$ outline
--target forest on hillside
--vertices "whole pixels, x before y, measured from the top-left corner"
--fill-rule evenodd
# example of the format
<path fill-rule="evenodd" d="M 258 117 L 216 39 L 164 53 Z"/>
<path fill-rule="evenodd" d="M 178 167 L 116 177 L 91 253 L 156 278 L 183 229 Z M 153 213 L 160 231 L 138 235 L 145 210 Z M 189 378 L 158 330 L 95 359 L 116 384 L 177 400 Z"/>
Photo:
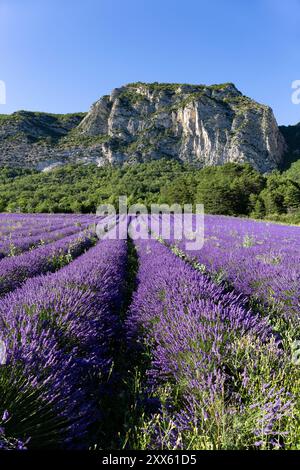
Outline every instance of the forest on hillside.
<path fill-rule="evenodd" d="M 57 213 L 94 213 L 100 203 L 113 203 L 117 208 L 119 195 L 128 195 L 128 204 L 143 203 L 149 206 L 153 203 L 182 204 L 204 203 L 206 213 L 263 218 L 292 223 L 300 223 L 300 160 L 292 164 L 289 170 L 283 172 L 275 171 L 267 175 L 262 175 L 247 164 L 237 164 L 231 163 L 219 166 L 200 169 L 172 160 L 162 160 L 133 165 L 117 166 L 107 165 L 99 168 L 94 165 L 69 165 L 60 167 L 48 172 L 39 172 L 35 170 L 15 169 L 6 167 L 0 168 L 0 212 Z"/>

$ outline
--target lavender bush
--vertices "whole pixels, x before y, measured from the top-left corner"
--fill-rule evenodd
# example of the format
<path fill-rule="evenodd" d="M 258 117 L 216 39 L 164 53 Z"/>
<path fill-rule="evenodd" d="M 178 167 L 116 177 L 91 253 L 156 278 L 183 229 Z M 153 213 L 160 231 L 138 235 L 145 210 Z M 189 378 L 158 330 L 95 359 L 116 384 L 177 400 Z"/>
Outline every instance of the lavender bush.
<path fill-rule="evenodd" d="M 284 358 L 268 321 L 246 308 L 243 300 L 235 294 L 226 292 L 223 287 L 217 285 L 172 254 L 169 249 L 157 241 L 139 241 L 137 246 L 140 266 L 137 291 L 134 297 L 127 323 L 129 344 L 150 351 L 151 365 L 148 371 L 147 386 L 149 397 L 158 397 L 161 407 L 144 426 L 143 433 L 149 440 L 138 445 L 154 448 L 201 448 L 205 449 L 238 448 L 279 448 L 284 445 L 285 427 L 293 412 L 293 395 L 280 382 L 283 374 Z"/>
<path fill-rule="evenodd" d="M 101 422 L 101 411 L 98 406 L 101 384 L 106 382 L 112 364 L 111 357 L 111 348 L 119 329 L 119 313 L 126 262 L 126 241 L 103 241 L 57 273 L 38 277 L 28 281 L 23 287 L 4 297 L 0 302 L 0 323 L 1 339 L 7 350 L 7 362 L 0 370 L 1 404 L 13 417 L 6 426 L 9 435 L 27 442 L 29 447 L 86 447 L 90 441 L 89 428 L 95 422 Z"/>

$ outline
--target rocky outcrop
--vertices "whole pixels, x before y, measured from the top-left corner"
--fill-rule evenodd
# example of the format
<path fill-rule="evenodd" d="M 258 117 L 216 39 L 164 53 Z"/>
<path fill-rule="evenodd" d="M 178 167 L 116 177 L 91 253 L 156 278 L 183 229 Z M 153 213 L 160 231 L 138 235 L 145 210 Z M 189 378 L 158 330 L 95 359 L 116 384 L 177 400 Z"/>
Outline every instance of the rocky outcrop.
<path fill-rule="evenodd" d="M 259 171 L 266 172 L 278 167 L 281 163 L 286 149 L 285 141 L 279 130 L 272 111 L 269 107 L 257 103 L 241 94 L 233 84 L 212 85 L 154 84 L 135 83 L 113 90 L 110 96 L 104 96 L 94 104 L 86 115 L 67 115 L 67 117 L 33 113 L 14 113 L 19 116 L 16 123 L 11 122 L 12 115 L 0 122 L 0 164 L 9 164 L 27 166 L 35 166 L 40 169 L 50 168 L 54 165 L 77 161 L 94 162 L 101 165 L 107 162 L 114 164 L 132 163 L 162 158 L 174 158 L 200 166 L 219 165 L 228 162 L 248 162 Z"/>
<path fill-rule="evenodd" d="M 60 157 L 64 162 L 71 156 L 66 149 L 61 148 L 59 152 L 59 142 L 62 142 L 81 121 L 85 115 L 84 113 L 61 115 L 23 111 L 19 111 L 10 115 L 0 115 L 0 166 L 6 165 L 18 167 L 29 167 L 44 168 L 45 165 L 58 164 Z"/>

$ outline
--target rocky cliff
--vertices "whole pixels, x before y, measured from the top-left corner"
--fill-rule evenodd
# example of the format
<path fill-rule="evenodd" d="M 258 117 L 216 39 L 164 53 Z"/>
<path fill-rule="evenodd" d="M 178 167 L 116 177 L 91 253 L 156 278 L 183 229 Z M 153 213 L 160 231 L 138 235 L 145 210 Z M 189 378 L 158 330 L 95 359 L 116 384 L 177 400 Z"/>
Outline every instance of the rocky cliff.
<path fill-rule="evenodd" d="M 286 148 L 286 143 L 278 127 L 272 111 L 269 107 L 257 103 L 241 94 L 233 84 L 227 84 L 208 86 L 200 85 L 135 83 L 116 89 L 108 96 L 104 96 L 92 106 L 88 114 L 52 115 L 41 113 L 19 112 L 8 116 L 0 115 L 0 166 L 5 164 L 42 169 L 69 162 L 94 162 L 101 165 L 107 162 L 114 163 L 131 163 L 166 157 L 194 163 L 200 166 L 219 165 L 228 162 L 247 162 L 260 171 L 267 172 L 281 165 Z"/>

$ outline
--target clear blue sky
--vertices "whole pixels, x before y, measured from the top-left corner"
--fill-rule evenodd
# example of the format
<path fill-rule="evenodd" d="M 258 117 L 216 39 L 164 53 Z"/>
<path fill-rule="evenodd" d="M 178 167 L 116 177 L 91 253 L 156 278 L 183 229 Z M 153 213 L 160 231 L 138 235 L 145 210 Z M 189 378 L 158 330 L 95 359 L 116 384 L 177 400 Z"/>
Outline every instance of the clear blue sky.
<path fill-rule="evenodd" d="M 0 113 L 9 113 L 19 109 L 39 110 L 59 113 L 85 111 L 103 94 L 109 93 L 111 89 L 132 81 L 161 82 L 218 83 L 232 81 L 245 94 L 272 107 L 280 124 L 300 122 L 300 106 L 291 103 L 291 82 L 300 78 L 300 0 L 0 0 L 0 80 L 5 81 L 7 89 L 7 105 L 0 105 Z"/>

